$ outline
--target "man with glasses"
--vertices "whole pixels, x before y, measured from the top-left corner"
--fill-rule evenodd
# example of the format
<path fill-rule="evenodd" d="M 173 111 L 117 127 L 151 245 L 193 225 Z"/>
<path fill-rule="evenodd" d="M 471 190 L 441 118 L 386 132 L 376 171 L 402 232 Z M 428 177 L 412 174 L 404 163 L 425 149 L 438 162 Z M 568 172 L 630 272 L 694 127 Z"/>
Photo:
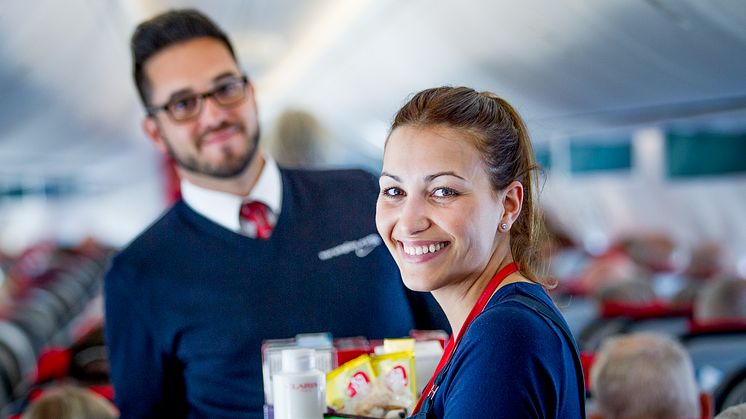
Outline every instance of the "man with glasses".
<path fill-rule="evenodd" d="M 264 399 L 260 347 L 264 339 L 290 338 L 298 333 L 328 331 L 335 336 L 400 337 L 413 328 L 432 328 L 446 325 L 423 295 L 406 292 L 398 276 L 398 271 L 375 230 L 374 211 L 378 187 L 373 177 L 362 171 L 309 171 L 281 169 L 261 150 L 254 87 L 240 68 L 228 37 L 208 18 L 192 9 L 164 13 L 139 25 L 132 38 L 134 78 L 147 114 L 143 122 L 144 131 L 158 149 L 172 157 L 182 180 L 182 199 L 114 258 L 105 282 L 106 328 L 111 374 L 122 418 L 158 417 L 261 418 Z"/>

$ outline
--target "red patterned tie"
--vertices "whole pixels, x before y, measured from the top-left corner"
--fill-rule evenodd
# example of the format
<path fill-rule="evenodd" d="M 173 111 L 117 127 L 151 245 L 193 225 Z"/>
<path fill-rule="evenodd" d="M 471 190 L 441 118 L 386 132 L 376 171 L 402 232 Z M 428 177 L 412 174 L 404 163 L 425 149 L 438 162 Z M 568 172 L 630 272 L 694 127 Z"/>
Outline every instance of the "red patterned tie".
<path fill-rule="evenodd" d="M 268 207 L 263 203 L 256 201 L 243 203 L 240 209 L 240 222 L 242 229 L 247 235 L 260 239 L 267 240 L 271 235 L 273 226 L 270 221 L 270 216 Z"/>

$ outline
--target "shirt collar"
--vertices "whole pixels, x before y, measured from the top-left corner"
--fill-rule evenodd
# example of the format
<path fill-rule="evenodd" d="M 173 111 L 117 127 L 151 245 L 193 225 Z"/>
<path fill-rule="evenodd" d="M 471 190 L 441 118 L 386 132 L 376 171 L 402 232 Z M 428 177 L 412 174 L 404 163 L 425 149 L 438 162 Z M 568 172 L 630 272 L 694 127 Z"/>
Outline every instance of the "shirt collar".
<path fill-rule="evenodd" d="M 245 201 L 260 201 L 267 205 L 274 214 L 279 217 L 282 201 L 282 182 L 279 168 L 276 163 L 271 157 L 264 155 L 264 166 L 255 185 L 247 197 L 242 197 L 228 193 L 204 188 L 193 184 L 185 179 L 181 180 L 181 192 L 184 202 L 197 212 L 214 222 L 232 231 L 240 232 L 239 215 L 241 204 Z"/>

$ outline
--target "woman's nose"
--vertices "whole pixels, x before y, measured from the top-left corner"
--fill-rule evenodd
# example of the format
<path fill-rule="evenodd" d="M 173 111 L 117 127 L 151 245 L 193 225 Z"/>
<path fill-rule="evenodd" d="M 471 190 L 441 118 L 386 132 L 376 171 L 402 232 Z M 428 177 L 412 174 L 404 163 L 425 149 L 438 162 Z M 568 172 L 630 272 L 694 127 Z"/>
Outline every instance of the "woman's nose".
<path fill-rule="evenodd" d="M 416 197 L 409 196 L 404 203 L 401 209 L 400 217 L 396 226 L 399 228 L 399 233 L 408 236 L 414 235 L 427 229 L 430 225 L 430 223 L 427 212 L 427 207 L 423 199 Z"/>

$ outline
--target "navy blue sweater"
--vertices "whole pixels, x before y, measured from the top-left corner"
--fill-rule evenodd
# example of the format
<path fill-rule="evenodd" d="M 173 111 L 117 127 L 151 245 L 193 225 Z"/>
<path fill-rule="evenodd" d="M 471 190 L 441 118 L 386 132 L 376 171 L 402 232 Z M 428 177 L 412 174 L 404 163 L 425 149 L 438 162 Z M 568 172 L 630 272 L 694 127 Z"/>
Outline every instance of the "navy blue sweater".
<path fill-rule="evenodd" d="M 362 171 L 282 171 L 283 207 L 270 240 L 254 240 L 224 229 L 179 202 L 114 258 L 105 281 L 106 331 L 112 377 L 122 418 L 163 417 L 262 418 L 263 394 L 260 348 L 262 340 L 292 337 L 297 333 L 327 331 L 338 337 L 363 335 L 372 338 L 405 336 L 413 327 L 424 328 L 443 327 L 446 322 L 433 311 L 433 302 L 404 289 L 396 267 L 376 232 L 374 221 L 375 201 L 378 189 L 376 179 Z"/>
<path fill-rule="evenodd" d="M 435 396 L 433 410 L 437 418 L 455 419 L 459 418 L 484 419 L 542 418 L 547 419 L 576 419 L 586 417 L 580 400 L 585 397 L 584 388 L 579 388 L 573 356 L 574 349 L 563 336 L 561 330 L 551 321 L 527 306 L 517 301 L 507 301 L 512 294 L 520 294 L 544 303 L 561 316 L 542 287 L 536 284 L 514 283 L 499 289 L 479 316 L 475 318 L 464 334 L 451 360 L 452 364 Z"/>

